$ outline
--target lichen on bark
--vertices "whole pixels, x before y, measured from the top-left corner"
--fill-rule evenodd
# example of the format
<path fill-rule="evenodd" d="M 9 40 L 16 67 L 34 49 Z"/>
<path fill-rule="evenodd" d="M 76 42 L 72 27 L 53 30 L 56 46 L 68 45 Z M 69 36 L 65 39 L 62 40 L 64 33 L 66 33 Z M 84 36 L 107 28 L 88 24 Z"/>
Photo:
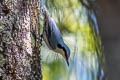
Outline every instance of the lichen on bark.
<path fill-rule="evenodd" d="M 0 61 L 0 80 L 41 80 L 42 78 L 41 70 L 40 55 L 40 46 L 41 48 L 40 42 L 35 41 L 37 45 L 32 45 L 31 31 L 33 33 L 35 33 L 35 37 L 40 35 L 38 30 L 39 30 L 39 10 L 40 1 L 38 0 L 10 0 L 14 2 L 14 6 L 12 5 L 7 6 L 8 10 L 10 7 L 10 12 L 5 15 L 0 15 Z M 0 14 L 3 13 L 4 13 L 2 9 L 4 8 L 0 8 Z M 6 4 L 0 3 L 1 5 L 0 6 L 4 5 Z M 35 20 L 34 23 L 30 23 L 34 21 L 32 20 Z M 36 5 L 36 7 L 32 6 L 35 5 Z M 34 29 L 34 31 L 32 30 L 30 29 Z M 34 8 L 36 9 L 33 9 Z"/>

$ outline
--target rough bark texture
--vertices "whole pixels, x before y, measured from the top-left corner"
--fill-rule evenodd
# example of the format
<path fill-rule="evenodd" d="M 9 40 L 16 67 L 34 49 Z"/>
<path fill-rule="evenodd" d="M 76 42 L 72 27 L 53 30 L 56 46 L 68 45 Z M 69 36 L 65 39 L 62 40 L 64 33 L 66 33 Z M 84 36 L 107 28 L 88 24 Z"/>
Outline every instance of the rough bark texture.
<path fill-rule="evenodd" d="M 37 42 L 36 37 L 37 36 L 39 36 L 39 23 L 40 1 L 38 0 L 4 0 L 0 2 L 0 61 L 0 80 L 41 80 L 42 78 L 41 73 L 40 54 L 40 47 L 41 45 Z M 32 44 L 31 31 L 34 35 L 35 41 L 35 45 Z M 8 1 L 10 2 L 7 2 Z"/>

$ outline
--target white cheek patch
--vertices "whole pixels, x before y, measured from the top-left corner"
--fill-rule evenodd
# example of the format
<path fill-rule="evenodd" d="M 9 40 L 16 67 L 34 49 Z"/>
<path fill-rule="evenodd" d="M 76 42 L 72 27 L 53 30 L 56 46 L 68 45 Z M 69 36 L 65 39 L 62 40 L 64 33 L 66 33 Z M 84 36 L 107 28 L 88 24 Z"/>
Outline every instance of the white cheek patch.
<path fill-rule="evenodd" d="M 64 49 L 56 48 L 54 51 L 60 54 L 65 58 L 67 58 L 65 56 L 65 52 L 62 50 Z"/>

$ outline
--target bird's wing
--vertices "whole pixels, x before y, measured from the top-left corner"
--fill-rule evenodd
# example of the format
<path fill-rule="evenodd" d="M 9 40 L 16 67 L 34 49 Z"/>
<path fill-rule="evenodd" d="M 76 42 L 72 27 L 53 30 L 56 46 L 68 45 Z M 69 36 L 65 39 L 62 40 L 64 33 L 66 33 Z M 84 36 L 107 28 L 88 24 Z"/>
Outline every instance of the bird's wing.
<path fill-rule="evenodd" d="M 49 34 L 48 39 L 48 41 L 50 45 L 52 48 L 52 49 L 56 49 L 58 41 L 55 28 L 56 25 L 52 22 L 54 21 L 49 20 L 48 25 L 48 29 L 47 27 L 48 31 L 48 36 Z"/>

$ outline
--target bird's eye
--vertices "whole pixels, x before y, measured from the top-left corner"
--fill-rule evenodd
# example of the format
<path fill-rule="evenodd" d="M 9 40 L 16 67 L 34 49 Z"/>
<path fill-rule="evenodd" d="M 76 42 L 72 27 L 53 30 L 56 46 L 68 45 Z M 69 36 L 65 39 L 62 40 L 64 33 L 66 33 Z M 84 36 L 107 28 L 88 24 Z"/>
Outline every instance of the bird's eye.
<path fill-rule="evenodd" d="M 66 58 L 67 56 L 66 52 L 67 54 L 65 47 L 61 46 L 63 45 L 58 44 L 57 47 L 61 49 L 63 49 L 63 50 L 65 53 Z"/>
<path fill-rule="evenodd" d="M 63 47 L 59 44 L 57 44 L 57 47 L 62 49 Z"/>

